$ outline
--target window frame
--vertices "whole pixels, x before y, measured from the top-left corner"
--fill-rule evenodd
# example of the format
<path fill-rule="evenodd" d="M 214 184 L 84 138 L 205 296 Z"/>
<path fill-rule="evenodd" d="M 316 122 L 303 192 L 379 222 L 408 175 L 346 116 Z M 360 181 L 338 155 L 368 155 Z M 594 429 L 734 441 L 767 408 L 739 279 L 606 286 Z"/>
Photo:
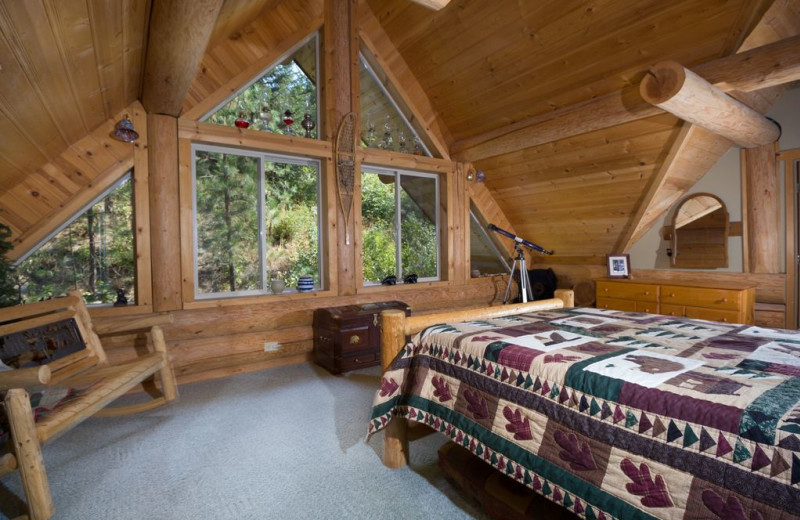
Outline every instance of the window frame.
<path fill-rule="evenodd" d="M 487 230 L 488 223 L 479 210 L 473 201 L 470 201 L 467 210 L 469 214 L 470 224 L 476 224 L 481 234 L 488 244 L 490 249 L 497 257 L 499 263 L 504 267 L 505 271 L 501 273 L 486 273 L 486 275 L 493 275 L 498 274 L 503 275 L 510 274 L 512 266 L 513 260 L 509 254 L 503 255 L 503 247 L 495 234 L 490 234 Z M 472 270 L 471 255 L 471 249 L 472 245 L 470 241 L 470 271 Z M 468 236 L 471 236 L 471 230 L 469 230 Z"/>
<path fill-rule="evenodd" d="M 50 231 L 40 240 L 11 262 L 11 267 L 16 268 L 42 247 L 52 240 L 57 235 L 83 216 L 92 207 L 102 201 L 128 180 L 131 184 L 131 206 L 132 210 L 131 225 L 133 256 L 133 268 L 134 276 L 133 285 L 135 289 L 134 301 L 128 304 L 125 308 L 148 308 L 146 301 L 148 297 L 142 290 L 145 282 L 141 278 L 138 249 L 139 245 L 136 231 L 138 224 L 136 216 L 146 210 L 138 207 L 140 202 L 137 197 L 136 182 L 134 167 L 131 165 L 124 169 L 123 174 L 84 204 L 77 209 L 72 215 Z M 86 303 L 87 308 L 94 309 L 107 309 L 115 307 L 113 303 Z"/>
<path fill-rule="evenodd" d="M 217 299 L 236 298 L 255 296 L 284 296 L 291 293 L 280 295 L 274 295 L 270 292 L 266 258 L 266 233 L 264 220 L 266 199 L 265 168 L 265 162 L 280 162 L 288 164 L 304 166 L 314 166 L 317 171 L 317 184 L 316 188 L 317 206 L 317 266 L 319 283 L 311 293 L 322 291 L 326 287 L 323 239 L 323 194 L 322 187 L 323 181 L 322 160 L 316 158 L 278 153 L 267 150 L 236 148 L 228 146 L 196 142 L 192 142 L 190 148 L 192 219 L 192 260 L 194 289 L 193 293 L 194 301 L 204 301 Z M 198 244 L 197 215 L 196 158 L 197 151 L 238 155 L 257 158 L 259 162 L 258 218 L 259 222 L 259 255 L 261 264 L 259 271 L 261 288 L 241 291 L 229 291 L 209 293 L 199 293 Z"/>
<path fill-rule="evenodd" d="M 320 50 L 321 52 L 321 40 L 319 31 L 315 31 L 303 39 L 251 78 L 240 87 L 235 90 L 222 101 L 218 103 L 197 118 L 198 122 L 209 124 L 207 120 L 233 99 L 239 96 L 273 69 L 291 57 L 299 50 L 306 45 L 313 39 L 315 42 L 315 64 L 317 75 L 317 81 L 315 84 L 315 92 L 317 112 L 314 120 L 316 124 L 317 137 L 312 140 L 321 142 L 325 140 L 323 133 L 320 128 L 321 116 L 323 109 L 320 104 L 321 98 L 321 89 L 319 82 L 321 67 Z M 262 132 L 269 135 L 286 135 L 280 133 L 270 132 Z M 303 116 L 299 118 L 295 117 L 295 123 L 299 126 Z M 228 128 L 232 128 L 225 125 L 219 125 Z"/>
<path fill-rule="evenodd" d="M 404 275 L 402 263 L 402 234 L 401 223 L 402 219 L 401 208 L 401 186 L 400 181 L 403 176 L 429 178 L 435 180 L 435 202 L 436 250 L 436 277 L 419 278 L 417 282 L 443 282 L 442 271 L 443 252 L 442 247 L 443 231 L 442 227 L 441 192 L 442 179 L 440 174 L 424 171 L 419 171 L 408 169 L 375 165 L 371 163 L 361 165 L 361 174 L 370 173 L 381 175 L 393 175 L 395 179 L 395 218 L 394 227 L 396 244 L 395 259 L 398 276 L 398 282 L 402 281 Z M 361 283 L 363 287 L 372 287 L 381 286 L 380 282 L 364 280 L 363 269 L 363 251 L 361 255 L 362 262 L 361 269 Z M 359 242 L 363 248 L 363 238 Z M 361 231 L 363 237 L 363 223 Z"/>

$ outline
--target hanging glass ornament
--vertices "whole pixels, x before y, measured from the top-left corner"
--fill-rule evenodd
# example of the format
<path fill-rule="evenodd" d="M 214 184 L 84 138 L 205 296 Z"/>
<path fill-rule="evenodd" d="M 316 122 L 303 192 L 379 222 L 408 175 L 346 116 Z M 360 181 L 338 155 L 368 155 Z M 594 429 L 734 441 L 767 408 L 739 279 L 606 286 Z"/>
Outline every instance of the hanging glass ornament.
<path fill-rule="evenodd" d="M 368 116 L 366 136 L 364 140 L 368 146 L 372 146 L 376 139 L 376 129 L 374 124 L 369 116 Z"/>
<path fill-rule="evenodd" d="M 294 122 L 294 118 L 292 112 L 288 109 L 284 112 L 282 120 L 285 126 L 285 132 L 288 136 L 292 134 L 291 126 Z"/>
<path fill-rule="evenodd" d="M 311 117 L 310 113 L 305 113 L 303 121 L 302 119 L 301 125 L 305 130 L 305 138 L 312 138 L 311 131 L 315 128 L 315 124 Z"/>
<path fill-rule="evenodd" d="M 263 129 L 266 130 L 268 126 L 272 119 L 272 115 L 267 106 L 262 106 L 262 107 L 258 115 L 259 120 Z"/>
<path fill-rule="evenodd" d="M 402 130 L 398 130 L 398 151 L 401 153 L 406 153 L 408 152 L 407 147 L 407 143 L 405 134 Z"/>
<path fill-rule="evenodd" d="M 418 137 L 414 137 L 413 154 L 416 155 L 423 155 L 422 146 L 422 145 Z"/>
<path fill-rule="evenodd" d="M 384 132 L 381 143 L 379 148 L 386 150 L 393 150 L 393 138 L 391 134 L 391 123 L 390 116 L 387 114 L 385 117 L 384 128 Z"/>
<path fill-rule="evenodd" d="M 240 112 L 237 118 L 234 122 L 234 123 L 237 128 L 244 129 L 249 128 L 250 124 L 249 120 L 245 116 L 244 112 Z"/>

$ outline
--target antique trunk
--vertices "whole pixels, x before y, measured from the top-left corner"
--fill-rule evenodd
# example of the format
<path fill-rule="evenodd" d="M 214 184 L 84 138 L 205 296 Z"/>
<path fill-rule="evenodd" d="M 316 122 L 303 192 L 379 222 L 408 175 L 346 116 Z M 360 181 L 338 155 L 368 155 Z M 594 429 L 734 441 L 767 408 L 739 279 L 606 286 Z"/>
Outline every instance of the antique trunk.
<path fill-rule="evenodd" d="M 337 374 L 358 368 L 380 364 L 380 312 L 389 309 L 398 309 L 410 314 L 410 307 L 402 301 L 390 301 L 365 304 L 317 309 L 314 314 L 314 339 L 313 356 L 316 363 L 333 373 Z"/>

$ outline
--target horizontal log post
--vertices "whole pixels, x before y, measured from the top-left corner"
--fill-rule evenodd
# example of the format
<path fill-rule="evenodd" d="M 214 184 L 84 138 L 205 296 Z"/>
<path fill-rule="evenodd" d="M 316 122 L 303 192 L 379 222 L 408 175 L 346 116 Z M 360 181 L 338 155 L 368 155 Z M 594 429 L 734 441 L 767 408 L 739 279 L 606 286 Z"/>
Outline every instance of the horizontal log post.
<path fill-rule="evenodd" d="M 723 137 L 744 148 L 752 148 L 775 142 L 780 136 L 780 126 L 739 101 L 734 99 L 698 75 L 672 60 L 658 63 L 651 68 L 640 83 L 640 94 L 645 101 L 675 115 L 684 120 L 702 127 Z"/>

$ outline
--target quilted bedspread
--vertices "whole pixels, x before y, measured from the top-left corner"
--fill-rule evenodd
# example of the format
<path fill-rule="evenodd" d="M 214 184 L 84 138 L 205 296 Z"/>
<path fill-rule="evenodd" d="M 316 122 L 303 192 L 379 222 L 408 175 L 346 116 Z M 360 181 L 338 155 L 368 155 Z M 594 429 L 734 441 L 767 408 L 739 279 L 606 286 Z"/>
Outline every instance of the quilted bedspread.
<path fill-rule="evenodd" d="M 539 493 L 586 518 L 685 518 L 758 520 L 800 518 L 800 332 L 589 308 L 577 308 L 539 312 L 497 319 L 431 326 L 415 336 L 386 371 L 374 400 L 369 432 L 374 434 L 396 416 L 425 423 L 472 451 L 475 455 Z"/>

